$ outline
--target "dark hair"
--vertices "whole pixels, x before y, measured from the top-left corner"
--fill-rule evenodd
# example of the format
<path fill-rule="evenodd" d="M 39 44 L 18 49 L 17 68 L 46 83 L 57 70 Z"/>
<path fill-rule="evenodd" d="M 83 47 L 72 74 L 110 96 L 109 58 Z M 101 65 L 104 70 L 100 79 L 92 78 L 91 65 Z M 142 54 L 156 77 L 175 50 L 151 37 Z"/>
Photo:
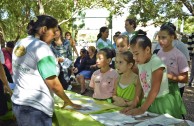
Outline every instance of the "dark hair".
<path fill-rule="evenodd" d="M 14 45 L 14 41 L 9 41 L 6 43 L 6 47 L 13 48 L 14 48 L 15 44 Z"/>
<path fill-rule="evenodd" d="M 57 27 L 59 30 L 61 37 L 60 36 L 62 42 L 63 40 L 64 42 L 63 35 L 62 37 L 63 32 L 60 26 L 58 25 Z M 53 46 L 56 46 L 56 44 L 53 40 L 52 42 Z M 56 38 L 52 39 L 55 40 L 55 39 Z"/>
<path fill-rule="evenodd" d="M 79 51 L 81 52 L 85 55 L 87 55 L 88 51 L 84 48 L 83 48 Z"/>
<path fill-rule="evenodd" d="M 163 26 L 168 26 L 171 27 L 175 32 L 176 30 L 176 26 L 170 22 L 165 22 L 167 23 L 162 24 L 160 28 L 165 27 Z"/>
<path fill-rule="evenodd" d="M 173 35 L 176 36 L 176 34 L 173 28 L 167 25 L 165 25 L 159 29 L 161 30 L 159 31 L 167 31 L 169 35 Z"/>
<path fill-rule="evenodd" d="M 113 37 L 119 37 L 120 35 L 115 34 Z"/>
<path fill-rule="evenodd" d="M 63 41 L 63 32 L 60 26 L 58 24 L 58 28 L 61 36 L 61 40 Z"/>
<path fill-rule="evenodd" d="M 144 49 L 147 47 L 150 47 L 150 51 L 152 46 L 150 39 L 146 36 L 146 32 L 142 31 L 143 30 L 139 30 L 135 33 L 137 34 L 133 36 L 130 42 L 130 46 L 135 46 L 138 42 L 138 46 Z"/>
<path fill-rule="evenodd" d="M 127 41 L 127 45 L 129 45 L 130 44 L 128 35 L 119 35 L 117 38 L 117 40 L 121 38 L 122 38 L 122 39 Z"/>
<path fill-rule="evenodd" d="M 135 19 L 129 18 L 124 21 L 130 22 L 128 23 L 131 25 L 133 25 L 134 30 L 137 26 Z"/>
<path fill-rule="evenodd" d="M 133 63 L 133 66 L 135 64 L 135 60 L 133 59 L 133 55 L 130 51 L 126 51 L 126 52 L 119 53 L 118 55 L 119 55 L 123 56 L 124 60 L 128 63 Z"/>
<path fill-rule="evenodd" d="M 101 33 L 106 31 L 108 28 L 109 27 L 103 26 L 105 27 L 101 27 L 99 32 L 97 36 L 97 40 L 102 37 L 102 34 Z"/>
<path fill-rule="evenodd" d="M 120 35 L 121 33 L 122 32 L 119 31 L 115 32 L 115 35 Z"/>
<path fill-rule="evenodd" d="M 50 16 L 46 15 L 39 15 L 41 16 L 37 16 L 37 21 L 33 21 L 33 20 L 30 21 L 27 27 L 28 33 L 30 35 L 36 35 L 34 34 L 38 33 L 39 29 L 44 26 L 48 27 L 46 28 L 48 29 L 57 27 L 58 23 L 58 21 L 54 18 Z"/>
<path fill-rule="evenodd" d="M 111 58 L 111 59 L 116 56 L 115 50 L 114 49 L 104 48 L 102 49 L 100 49 L 97 54 L 105 54 L 105 56 L 107 59 Z"/>
<path fill-rule="evenodd" d="M 176 26 L 170 22 L 165 22 L 167 23 L 162 24 L 160 28 L 160 30 L 163 29 L 164 31 L 164 29 L 169 32 L 170 35 L 174 35 L 175 39 L 177 38 L 176 31 Z M 174 31 L 174 32 L 173 33 L 173 31 Z"/>
<path fill-rule="evenodd" d="M 70 34 L 71 37 L 71 33 L 68 31 L 66 32 L 65 33 L 65 38 L 67 34 Z"/>
<path fill-rule="evenodd" d="M 34 20 L 30 20 L 30 21 L 27 26 L 27 32 L 30 36 L 32 33 L 32 28 L 34 24 Z"/>

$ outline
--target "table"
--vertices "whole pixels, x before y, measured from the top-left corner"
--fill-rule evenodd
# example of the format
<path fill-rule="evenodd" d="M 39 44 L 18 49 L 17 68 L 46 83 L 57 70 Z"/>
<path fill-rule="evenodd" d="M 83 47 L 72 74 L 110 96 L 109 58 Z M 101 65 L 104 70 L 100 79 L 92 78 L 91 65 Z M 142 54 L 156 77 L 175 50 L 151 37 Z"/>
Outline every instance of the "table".
<path fill-rule="evenodd" d="M 153 113 L 146 112 L 142 115 L 139 115 L 134 117 L 121 114 L 118 110 L 122 109 L 123 108 L 114 105 L 105 101 L 94 100 L 93 98 L 85 96 L 80 95 L 70 91 L 64 91 L 67 95 L 74 103 L 82 105 L 83 107 L 87 109 L 79 110 L 75 110 L 69 106 L 64 109 L 59 108 L 64 105 L 62 104 L 64 103 L 59 97 L 55 96 L 54 97 L 55 101 L 55 105 L 53 119 L 53 126 L 102 126 L 106 125 L 111 126 L 116 125 L 123 126 L 121 125 L 128 126 L 145 126 L 159 124 L 165 125 L 174 124 L 172 125 L 177 124 L 177 126 L 179 126 L 189 124 L 190 126 L 194 126 L 194 123 L 188 120 L 186 121 L 179 119 L 174 118 L 171 116 L 167 114 L 162 115 L 158 115 Z"/>
<path fill-rule="evenodd" d="M 65 92 L 67 95 L 74 103 L 79 104 L 83 106 L 87 109 L 89 108 L 91 110 L 75 110 L 68 106 L 64 109 L 59 108 L 64 105 L 62 104 L 64 103 L 59 97 L 55 96 L 54 97 L 55 101 L 55 105 L 53 119 L 53 126 L 102 126 L 104 125 L 94 119 L 88 114 L 94 114 L 108 112 L 115 111 L 121 109 L 120 107 L 116 106 L 105 101 L 94 100 L 93 98 L 85 96 L 69 91 L 65 91 Z"/>

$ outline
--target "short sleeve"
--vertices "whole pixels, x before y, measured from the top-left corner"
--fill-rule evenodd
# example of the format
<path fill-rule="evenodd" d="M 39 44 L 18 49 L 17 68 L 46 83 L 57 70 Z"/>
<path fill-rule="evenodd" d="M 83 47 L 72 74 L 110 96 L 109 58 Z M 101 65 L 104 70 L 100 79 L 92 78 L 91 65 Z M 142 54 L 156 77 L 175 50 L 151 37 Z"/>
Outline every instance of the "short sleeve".
<path fill-rule="evenodd" d="M 101 42 L 97 42 L 97 49 L 99 50 L 103 48 L 104 48 L 104 44 Z"/>
<path fill-rule="evenodd" d="M 184 55 L 180 55 L 177 60 L 178 66 L 179 66 L 178 69 L 179 73 L 182 73 L 190 71 L 189 70 L 189 68 L 187 60 L 185 56 Z"/>
<path fill-rule="evenodd" d="M 95 71 L 92 75 L 91 80 L 89 86 L 93 88 L 95 87 L 95 82 L 94 84 L 95 76 Z"/>
<path fill-rule="evenodd" d="M 57 75 L 56 66 L 55 60 L 54 57 L 48 56 L 44 58 L 39 61 L 37 65 L 38 69 L 39 72 L 42 78 L 45 79 L 51 76 L 56 75 Z"/>
<path fill-rule="evenodd" d="M 166 68 L 166 66 L 163 62 L 157 55 L 153 54 L 152 61 L 153 59 L 151 66 L 149 67 L 153 69 L 151 70 L 154 71 L 162 67 L 165 68 Z"/>

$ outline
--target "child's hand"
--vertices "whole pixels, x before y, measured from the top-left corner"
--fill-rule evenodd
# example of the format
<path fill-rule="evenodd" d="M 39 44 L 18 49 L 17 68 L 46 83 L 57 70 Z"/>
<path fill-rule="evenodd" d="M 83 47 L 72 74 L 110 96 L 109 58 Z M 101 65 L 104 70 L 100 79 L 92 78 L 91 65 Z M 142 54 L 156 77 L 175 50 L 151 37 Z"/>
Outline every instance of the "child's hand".
<path fill-rule="evenodd" d="M 143 114 L 145 112 L 142 108 L 141 110 L 141 106 L 140 108 L 136 108 L 131 110 L 124 114 L 129 115 L 133 115 L 131 116 L 139 115 Z"/>
<path fill-rule="evenodd" d="M 127 105 L 124 99 L 121 98 L 116 96 L 114 96 L 112 97 L 114 102 L 113 103 L 114 105 L 122 107 Z"/>
<path fill-rule="evenodd" d="M 128 107 L 125 108 L 120 111 L 121 113 L 126 114 L 130 111 L 136 107 L 136 106 L 135 102 L 131 101 L 127 102 L 126 103 Z"/>

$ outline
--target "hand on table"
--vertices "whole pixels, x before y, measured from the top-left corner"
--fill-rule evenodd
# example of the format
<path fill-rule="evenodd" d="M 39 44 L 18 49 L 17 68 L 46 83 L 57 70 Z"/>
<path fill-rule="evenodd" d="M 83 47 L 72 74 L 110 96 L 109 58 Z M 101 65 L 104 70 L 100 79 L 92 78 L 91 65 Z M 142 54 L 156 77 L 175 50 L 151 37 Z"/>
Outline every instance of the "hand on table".
<path fill-rule="evenodd" d="M 125 113 L 123 114 L 135 116 L 136 115 L 140 115 L 144 113 L 145 112 L 142 108 L 141 110 L 141 106 L 140 108 L 136 108 L 128 111 Z"/>
<path fill-rule="evenodd" d="M 73 109 L 78 109 L 82 108 L 82 106 L 77 104 L 72 104 L 71 107 L 75 108 Z"/>
<path fill-rule="evenodd" d="M 61 107 L 62 109 L 69 105 L 70 106 L 75 109 L 79 109 L 83 107 L 81 105 L 73 104 L 75 103 L 69 104 L 68 104 L 64 102 L 64 105 Z"/>
<path fill-rule="evenodd" d="M 124 99 L 116 96 L 114 96 L 112 97 L 114 102 L 112 103 L 117 106 L 122 106 L 120 107 L 125 106 L 126 106 L 126 103 Z"/>
<path fill-rule="evenodd" d="M 130 111 L 136 107 L 136 105 L 133 101 L 129 101 L 128 103 L 127 101 L 127 106 L 129 106 L 125 108 L 120 111 L 121 113 L 126 114 L 130 112 L 128 111 Z"/>

